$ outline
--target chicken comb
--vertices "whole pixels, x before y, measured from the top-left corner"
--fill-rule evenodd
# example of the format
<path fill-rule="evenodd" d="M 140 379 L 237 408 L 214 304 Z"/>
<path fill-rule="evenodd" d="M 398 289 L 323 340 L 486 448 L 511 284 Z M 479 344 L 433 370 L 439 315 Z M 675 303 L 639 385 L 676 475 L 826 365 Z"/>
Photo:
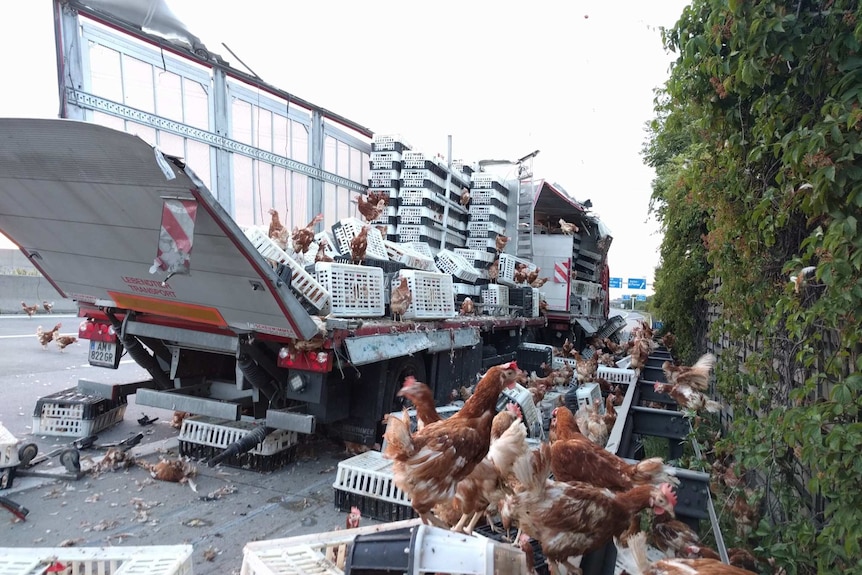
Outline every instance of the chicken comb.
<path fill-rule="evenodd" d="M 500 365 L 504 369 L 513 369 L 518 370 L 519 368 L 516 361 L 512 361 L 505 364 Z"/>
<path fill-rule="evenodd" d="M 405 378 L 405 379 L 402 385 L 402 388 L 406 388 L 411 386 L 415 384 L 416 383 L 416 379 L 414 376 L 410 375 Z"/>
<path fill-rule="evenodd" d="M 672 487 L 669 483 L 663 483 L 658 487 L 662 493 L 668 500 L 670 504 L 674 507 L 676 507 L 678 500 L 677 496 Z"/>
<path fill-rule="evenodd" d="M 361 512 L 359 508 L 355 506 L 352 506 L 351 509 L 350 514 L 361 515 Z"/>

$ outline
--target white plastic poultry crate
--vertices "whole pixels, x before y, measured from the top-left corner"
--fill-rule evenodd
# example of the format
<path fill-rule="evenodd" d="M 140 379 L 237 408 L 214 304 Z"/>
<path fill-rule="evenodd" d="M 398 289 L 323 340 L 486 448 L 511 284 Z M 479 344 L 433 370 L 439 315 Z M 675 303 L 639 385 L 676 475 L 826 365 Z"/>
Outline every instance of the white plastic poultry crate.
<path fill-rule="evenodd" d="M 434 255 L 430 247 L 426 242 L 417 241 L 413 242 L 402 243 L 410 249 L 424 256 L 433 260 Z M 428 271 L 434 271 L 433 269 Z"/>
<path fill-rule="evenodd" d="M 615 368 L 602 365 L 599 365 L 597 369 L 597 377 L 603 378 L 610 383 L 614 384 L 629 385 L 635 384 L 637 381 L 637 373 L 634 369 Z"/>
<path fill-rule="evenodd" d="M 531 272 L 536 270 L 537 266 L 531 262 L 506 253 L 500 253 L 498 270 L 499 268 L 498 282 L 509 287 L 515 287 L 522 284 L 517 284 L 514 280 L 514 276 L 516 264 L 525 264 L 527 272 Z"/>
<path fill-rule="evenodd" d="M 505 195 L 496 189 L 471 189 L 471 203 L 477 205 L 489 205 L 508 206 L 507 199 Z"/>
<path fill-rule="evenodd" d="M 496 222 L 490 221 L 478 221 L 470 219 L 472 220 L 468 222 L 467 230 L 471 237 L 490 238 L 496 239 L 496 235 L 505 235 L 505 226 Z"/>
<path fill-rule="evenodd" d="M 571 283 L 571 293 L 588 299 L 594 299 L 600 295 L 601 288 L 600 284 L 578 280 L 573 280 Z"/>
<path fill-rule="evenodd" d="M 17 448 L 19 440 L 6 428 L 0 423 L 0 468 L 17 466 L 19 462 Z"/>
<path fill-rule="evenodd" d="M 370 166 L 371 170 L 400 170 L 401 166 L 401 160 L 402 156 L 401 152 L 391 151 L 376 151 L 371 153 L 370 160 Z"/>
<path fill-rule="evenodd" d="M 411 268 L 432 272 L 438 271 L 433 258 L 421 253 L 409 244 L 392 242 L 385 239 L 384 244 L 390 259 L 393 261 L 401 263 Z"/>
<path fill-rule="evenodd" d="M 406 277 L 412 297 L 411 304 L 404 314 L 404 319 L 446 319 L 456 315 L 454 305 L 452 276 L 448 274 L 405 269 L 400 271 L 400 277 Z"/>
<path fill-rule="evenodd" d="M 460 255 L 471 262 L 479 261 L 489 264 L 493 262 L 496 256 L 492 253 L 485 250 L 466 248 L 457 248 L 453 250 L 456 254 Z"/>
<path fill-rule="evenodd" d="M 369 451 L 352 457 L 339 463 L 335 480 L 332 486 L 334 491 L 335 507 L 343 511 L 347 511 L 354 506 L 358 507 L 363 517 L 368 517 L 381 521 L 390 521 L 407 519 L 415 516 L 410 500 L 406 493 L 395 485 L 393 475 L 393 461 L 385 459 L 380 451 Z"/>
<path fill-rule="evenodd" d="M 505 186 L 501 178 L 495 174 L 488 172 L 475 172 L 471 174 L 471 188 L 476 189 L 488 189 L 497 188 L 502 190 L 506 190 Z"/>
<path fill-rule="evenodd" d="M 467 535 L 425 525 L 417 518 L 403 521 L 287 538 L 252 542 L 245 544 L 240 575 L 293 575 L 303 573 L 325 575 L 343 575 L 353 545 L 374 546 L 374 542 L 370 540 L 375 534 L 382 534 L 381 539 L 391 540 L 398 531 L 404 535 L 403 568 L 397 570 L 408 575 L 418 575 L 428 573 L 474 575 L 520 575 L 526 572 L 526 556 L 519 548 L 478 535 Z M 368 552 L 361 555 L 365 557 L 378 558 L 378 553 Z"/>
<path fill-rule="evenodd" d="M 100 432 L 122 421 L 126 410 L 126 399 L 114 400 L 81 393 L 74 387 L 39 398 L 35 408 L 32 423 L 32 433 L 57 436 L 86 437 Z"/>
<path fill-rule="evenodd" d="M 422 206 L 401 206 L 396 213 L 400 224 L 419 225 L 427 223 L 423 219 L 429 220 L 442 225 L 443 214 L 430 208 Z"/>
<path fill-rule="evenodd" d="M 352 240 L 359 235 L 365 225 L 370 225 L 367 234 L 367 243 L 366 256 L 379 260 L 385 261 L 389 260 L 383 238 L 379 230 L 369 224 L 365 224 L 356 218 L 344 218 L 332 226 L 332 231 L 338 246 L 339 251 L 343 254 L 352 254 L 351 245 Z"/>
<path fill-rule="evenodd" d="M 184 418 L 178 437 L 179 442 L 224 449 L 243 438 L 254 429 L 255 424 L 244 420 L 239 421 L 229 420 L 207 416 L 193 416 Z M 247 452 L 253 455 L 269 456 L 277 454 L 294 446 L 298 441 L 298 432 L 278 429 L 266 436 L 263 441 Z"/>
<path fill-rule="evenodd" d="M 374 134 L 372 141 L 372 152 L 391 151 L 395 151 L 401 153 L 406 150 L 412 149 L 412 146 L 398 134 L 385 135 L 381 134 Z"/>
<path fill-rule="evenodd" d="M 509 291 L 507 286 L 496 284 L 489 284 L 481 290 L 482 304 L 482 310 L 483 314 L 488 315 L 503 316 L 508 314 L 509 299 L 508 297 Z"/>
<path fill-rule="evenodd" d="M 337 251 L 337 246 L 331 234 L 327 231 L 315 233 L 314 240 L 309 246 L 308 251 L 303 254 L 303 259 L 306 266 L 314 264 L 319 250 L 319 242 L 322 238 L 326 240 L 326 248 L 325 253 L 329 256 L 333 258 L 341 254 Z"/>
<path fill-rule="evenodd" d="M 506 217 L 506 213 L 501 209 L 495 206 L 489 205 L 482 205 L 477 204 L 469 206 L 469 216 L 472 221 L 488 221 L 495 220 L 505 225 Z"/>
<path fill-rule="evenodd" d="M 472 263 L 462 256 L 455 252 L 447 249 L 440 249 L 435 258 L 435 262 L 439 270 L 444 273 L 450 274 L 468 283 L 472 283 L 478 280 L 480 275 L 478 270 L 473 267 Z"/>
<path fill-rule="evenodd" d="M 322 315 L 328 314 L 330 306 L 330 295 L 317 281 L 314 277 L 310 274 L 292 257 L 272 241 L 262 229 L 255 227 L 250 227 L 245 230 L 245 235 L 262 256 L 276 263 L 288 266 L 291 270 L 291 288 L 298 293 Z"/>
<path fill-rule="evenodd" d="M 331 301 L 331 310 L 330 315 L 334 317 L 381 317 L 385 314 L 384 287 L 384 272 L 380 267 L 363 266 L 331 262 L 316 262 L 315 269 L 317 279 L 324 288 L 330 293 Z"/>
<path fill-rule="evenodd" d="M 55 571 L 61 575 L 190 575 L 194 573 L 192 556 L 193 545 L 155 545 L 150 546 L 63 547 L 53 548 L 0 548 L 0 575 L 33 575 L 45 573 L 53 566 L 64 565 L 65 570 Z"/>

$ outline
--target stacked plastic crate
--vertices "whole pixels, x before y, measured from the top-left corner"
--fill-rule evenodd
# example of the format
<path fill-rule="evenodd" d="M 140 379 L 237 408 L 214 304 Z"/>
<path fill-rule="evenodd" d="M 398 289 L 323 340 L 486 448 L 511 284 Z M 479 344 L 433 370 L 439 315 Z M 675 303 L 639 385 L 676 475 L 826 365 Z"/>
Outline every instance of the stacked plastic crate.
<path fill-rule="evenodd" d="M 403 153 L 411 151 L 411 146 L 398 135 L 375 135 L 372 140 L 372 150 L 370 159 L 369 194 L 378 196 L 385 194 L 389 199 L 385 212 L 378 218 L 370 222 L 376 226 L 385 226 L 386 232 L 385 239 L 394 240 L 397 232 L 397 212 Z"/>
<path fill-rule="evenodd" d="M 467 234 L 467 213 L 458 202 L 461 188 L 467 183 L 463 173 L 453 171 L 451 178 L 444 159 L 421 152 L 410 151 L 403 154 L 398 207 L 398 220 L 397 235 L 399 243 L 424 242 L 434 248 L 461 247 L 465 245 Z"/>

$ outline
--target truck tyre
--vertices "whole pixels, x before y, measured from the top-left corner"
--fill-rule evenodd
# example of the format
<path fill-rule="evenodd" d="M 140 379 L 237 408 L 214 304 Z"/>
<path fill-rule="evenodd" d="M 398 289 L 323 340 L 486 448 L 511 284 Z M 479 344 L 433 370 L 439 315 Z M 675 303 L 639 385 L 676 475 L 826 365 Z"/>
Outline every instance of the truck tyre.
<path fill-rule="evenodd" d="M 386 382 L 386 391 L 384 397 L 384 414 L 401 410 L 404 405 L 402 398 L 395 396 L 401 388 L 405 378 L 412 375 L 418 381 L 423 382 L 427 382 L 425 363 L 421 357 L 413 356 L 406 356 L 391 360 L 390 359 L 387 371 Z"/>

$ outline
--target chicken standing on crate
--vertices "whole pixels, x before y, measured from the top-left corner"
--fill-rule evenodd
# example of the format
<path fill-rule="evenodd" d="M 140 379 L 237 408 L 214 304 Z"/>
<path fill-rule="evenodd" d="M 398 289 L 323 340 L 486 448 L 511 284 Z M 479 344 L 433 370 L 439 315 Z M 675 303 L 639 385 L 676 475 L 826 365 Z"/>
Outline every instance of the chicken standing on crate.
<path fill-rule="evenodd" d="M 386 208 L 387 201 L 381 198 L 375 204 L 365 198 L 361 195 L 357 195 L 355 198 L 360 213 L 367 222 L 371 222 L 379 218 Z"/>
<path fill-rule="evenodd" d="M 267 237 L 272 238 L 277 237 L 282 231 L 286 229 L 282 223 L 280 219 L 278 211 L 271 207 L 268 211 L 271 217 L 271 220 L 268 229 Z"/>
<path fill-rule="evenodd" d="M 61 323 L 59 323 L 54 326 L 52 330 L 48 331 L 44 331 L 41 325 L 37 327 L 36 336 L 43 349 L 43 350 L 47 350 L 48 344 L 54 339 L 54 335 L 58 332 L 61 326 Z"/>
<path fill-rule="evenodd" d="M 397 286 L 393 281 L 393 286 L 390 293 L 390 312 L 394 319 L 401 320 L 409 308 L 412 303 L 413 295 L 409 288 L 407 277 L 402 276 Z"/>
<path fill-rule="evenodd" d="M 317 252 L 315 256 L 315 262 L 333 262 L 333 258 L 327 254 L 327 250 L 329 246 L 328 240 L 324 237 L 321 237 L 317 243 Z"/>
<path fill-rule="evenodd" d="M 440 503 L 434 507 L 434 513 L 448 524 L 453 524 L 452 530 L 472 533 L 478 521 L 484 517 L 494 531 L 492 516 L 497 513 L 499 501 L 506 495 L 505 483 L 517 458 L 526 454 L 529 449 L 526 439 L 526 428 L 523 424 L 520 408 L 516 404 L 508 403 L 505 409 L 496 414 L 492 420 L 490 446 L 487 456 L 479 462 L 470 474 L 458 483 L 454 500 Z M 426 384 L 417 381 L 410 375 L 397 395 L 408 398 L 416 408 L 418 430 L 426 425 L 442 419 L 436 410 L 432 392 Z"/>
<path fill-rule="evenodd" d="M 295 253 L 306 253 L 309 247 L 314 240 L 314 228 L 319 222 L 323 221 L 324 217 L 322 213 L 315 216 L 306 227 L 294 229 L 291 235 L 293 249 Z"/>
<path fill-rule="evenodd" d="M 465 316 L 473 315 L 475 312 L 475 305 L 472 299 L 469 296 L 465 297 L 460 306 L 460 315 Z"/>
<path fill-rule="evenodd" d="M 365 258 L 368 246 L 368 234 L 370 229 L 370 225 L 364 225 L 360 231 L 350 242 L 351 259 L 352 263 L 357 264 L 364 260 Z"/>
<path fill-rule="evenodd" d="M 429 424 L 411 436 L 406 409 L 404 419 L 390 418 L 385 435 L 387 443 L 383 456 L 394 461 L 393 476 L 396 485 L 410 497 L 411 504 L 425 524 L 449 527 L 431 513 L 436 504 L 451 500 L 455 496 L 457 483 L 469 475 L 480 461 L 487 455 L 490 445 L 491 428 L 498 397 L 504 388 L 513 388 L 519 371 L 515 361 L 490 368 L 477 384 L 475 391 L 458 412 L 448 419 Z"/>
<path fill-rule="evenodd" d="M 540 543 L 551 573 L 558 574 L 564 566 L 567 573 L 583 573 L 573 562 L 577 557 L 600 548 L 625 531 L 642 509 L 652 508 L 658 513 L 675 513 L 661 486 L 639 485 L 626 491 L 617 492 L 582 482 L 567 483 L 549 478 L 551 467 L 551 445 L 543 443 L 540 448 L 515 461 L 514 472 L 517 482 L 514 495 L 506 496 L 501 511 L 504 528 L 508 529 L 513 522 L 525 533 Z"/>

